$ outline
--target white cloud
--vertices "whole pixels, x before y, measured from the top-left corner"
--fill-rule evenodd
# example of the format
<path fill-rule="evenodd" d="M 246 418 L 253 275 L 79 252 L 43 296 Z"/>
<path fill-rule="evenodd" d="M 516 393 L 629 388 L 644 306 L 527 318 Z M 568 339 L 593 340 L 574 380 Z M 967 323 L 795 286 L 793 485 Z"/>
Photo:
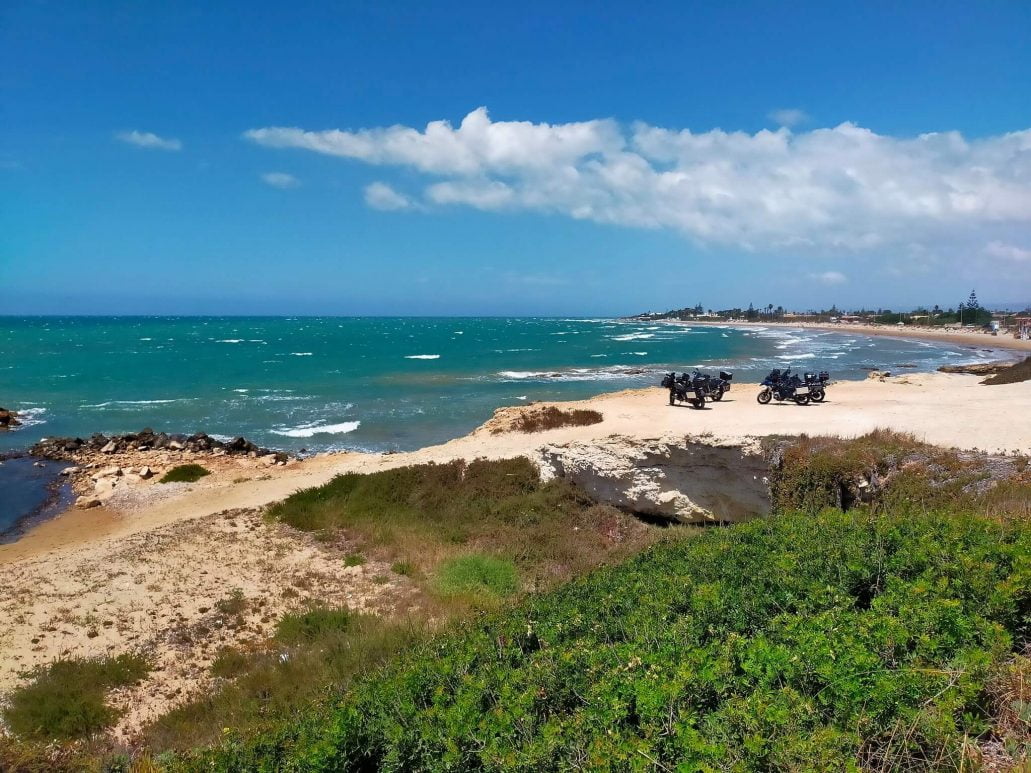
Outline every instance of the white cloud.
<path fill-rule="evenodd" d="M 445 121 L 433 121 L 423 130 L 402 126 L 345 131 L 271 127 L 246 131 L 245 138 L 267 147 L 304 149 L 318 153 L 414 170 L 428 178 L 421 193 L 405 194 L 378 182 L 366 188 L 366 202 L 383 210 L 462 205 L 488 211 L 538 211 L 622 226 L 675 230 L 699 242 L 755 251 L 837 255 L 844 251 L 880 256 L 883 263 L 918 249 L 928 260 L 959 259 L 1004 235 L 1031 244 L 1031 130 L 968 140 L 956 131 L 907 137 L 884 136 L 850 123 L 800 133 L 783 128 L 758 133 L 676 130 L 637 123 L 625 128 L 608 119 L 562 124 L 492 120 L 482 107 L 468 114 L 457 128 Z"/>
<path fill-rule="evenodd" d="M 171 151 L 178 151 L 182 149 L 182 142 L 174 138 L 163 138 L 153 133 L 133 130 L 134 131 L 125 131 L 116 133 L 115 137 L 120 141 L 140 147 L 151 149 L 157 149 Z"/>
<path fill-rule="evenodd" d="M 291 174 L 282 172 L 268 172 L 260 175 L 262 181 L 271 186 L 282 189 L 290 189 L 299 187 L 302 184 L 300 180 Z"/>
<path fill-rule="evenodd" d="M 838 285 L 846 283 L 848 279 L 846 275 L 837 271 L 828 271 L 809 275 L 811 279 L 826 285 Z"/>
<path fill-rule="evenodd" d="M 1031 262 L 1031 249 L 1027 249 L 1003 242 L 995 240 L 988 243 L 983 252 L 989 257 L 1021 262 L 1026 261 Z"/>
<path fill-rule="evenodd" d="M 412 202 L 404 195 L 396 191 L 386 183 L 376 181 L 365 187 L 365 200 L 368 205 L 376 209 L 389 211 L 406 209 L 413 206 Z"/>
<path fill-rule="evenodd" d="M 780 126 L 791 127 L 805 123 L 809 120 L 809 116 L 803 110 L 794 108 L 785 108 L 772 111 L 767 116 Z"/>

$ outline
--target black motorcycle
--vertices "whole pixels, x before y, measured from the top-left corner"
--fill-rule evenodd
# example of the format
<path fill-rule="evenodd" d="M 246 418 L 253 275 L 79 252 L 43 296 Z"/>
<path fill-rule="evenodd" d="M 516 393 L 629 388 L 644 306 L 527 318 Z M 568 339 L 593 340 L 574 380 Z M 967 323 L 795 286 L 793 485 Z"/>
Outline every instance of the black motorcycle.
<path fill-rule="evenodd" d="M 817 373 L 804 373 L 804 382 L 809 391 L 809 400 L 816 402 L 824 402 L 826 395 L 826 389 L 829 383 L 830 377 L 828 371 L 821 371 Z"/>
<path fill-rule="evenodd" d="M 808 404 L 810 397 L 808 387 L 796 374 L 791 374 L 790 368 L 783 370 L 775 369 L 761 382 L 761 388 L 756 400 L 763 405 L 770 403 L 773 398 L 779 401 L 791 400 L 800 405 Z"/>
<path fill-rule="evenodd" d="M 732 373 L 724 371 L 719 371 L 718 383 L 724 393 L 731 389 L 731 381 L 733 377 Z"/>
<path fill-rule="evenodd" d="M 669 404 L 674 406 L 677 401 L 690 403 L 694 408 L 699 409 L 704 407 L 705 400 L 704 395 L 698 393 L 690 383 L 685 383 L 682 379 L 678 379 L 675 373 L 667 373 L 664 377 L 661 383 L 662 387 L 669 389 Z"/>
<path fill-rule="evenodd" d="M 718 401 L 722 400 L 723 394 L 729 386 L 725 387 L 725 382 L 722 378 L 723 374 L 721 371 L 721 378 L 715 378 L 707 374 L 700 373 L 696 369 L 692 374 L 690 380 L 692 387 L 706 398 L 712 401 Z M 687 384 L 687 374 L 683 374 L 682 378 Z"/>

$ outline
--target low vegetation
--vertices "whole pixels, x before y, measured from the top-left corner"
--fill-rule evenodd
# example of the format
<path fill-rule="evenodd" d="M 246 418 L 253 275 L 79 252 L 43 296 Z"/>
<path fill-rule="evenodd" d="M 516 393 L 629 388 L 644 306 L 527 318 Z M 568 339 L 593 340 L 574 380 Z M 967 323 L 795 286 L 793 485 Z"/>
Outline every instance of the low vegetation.
<path fill-rule="evenodd" d="M 124 654 L 113 658 L 60 660 L 32 671 L 33 682 L 11 693 L 8 706 L 3 710 L 3 722 L 14 733 L 23 738 L 49 741 L 88 738 L 111 726 L 120 714 L 108 705 L 107 696 L 110 689 L 131 685 L 144 677 L 150 671 L 150 664 L 140 655 Z"/>
<path fill-rule="evenodd" d="M 791 514 L 662 544 L 617 567 L 608 567 L 476 625 L 432 640 L 354 687 L 345 701 L 255 739 L 232 741 L 187 759 L 186 767 L 306 770 L 628 769 L 755 770 L 957 769 L 978 740 L 994 734 L 992 685 L 1028 637 L 1031 609 L 1031 528 L 1023 521 L 994 522 L 969 513 L 901 512 L 876 514 L 867 510 Z"/>
<path fill-rule="evenodd" d="M 1011 366 L 994 375 L 991 376 L 980 383 L 988 385 L 993 385 L 1018 383 L 1031 380 L 1031 357 L 1027 357 L 1022 361 Z"/>
<path fill-rule="evenodd" d="M 1025 762 L 1031 754 L 1031 475 L 1027 459 L 941 450 L 889 431 L 851 440 L 816 438 L 769 441 L 773 517 L 721 530 L 658 529 L 595 502 L 565 480 L 543 483 L 527 459 L 417 466 L 365 475 L 344 475 L 321 487 L 297 493 L 273 508 L 269 515 L 341 546 L 341 561 L 406 586 L 420 610 L 406 617 L 382 617 L 313 605 L 281 620 L 272 642 L 253 651 L 221 650 L 211 667 L 218 688 L 158 719 L 142 738 L 159 769 L 178 770 L 967 770 Z M 227 615 L 239 595 L 226 592 Z"/>
<path fill-rule="evenodd" d="M 269 516 L 302 530 L 318 533 L 331 540 L 336 534 L 361 543 L 363 554 L 375 554 L 391 563 L 396 574 L 410 577 L 445 612 L 470 594 L 454 593 L 454 573 L 481 571 L 496 580 L 503 563 L 514 576 L 495 587 L 503 590 L 514 584 L 531 591 L 543 589 L 600 564 L 625 557 L 656 539 L 660 530 L 646 526 L 632 516 L 598 503 L 566 480 L 541 481 L 537 469 L 527 458 L 518 459 L 419 465 L 369 474 L 347 473 L 320 487 L 301 491 L 269 509 Z M 481 600 L 488 604 L 499 594 L 487 593 Z"/>
<path fill-rule="evenodd" d="M 516 431 L 526 433 L 533 433 L 570 426 L 586 426 L 600 423 L 603 419 L 602 414 L 596 410 L 582 409 L 563 409 L 553 406 L 539 408 L 529 408 L 521 411 L 512 424 L 510 429 L 496 428 L 492 431 L 495 435 L 505 431 Z"/>
<path fill-rule="evenodd" d="M 192 463 L 175 466 L 167 472 L 159 481 L 161 483 L 176 483 L 183 482 L 188 483 L 195 482 L 206 476 L 211 474 L 209 470 L 198 464 Z"/>

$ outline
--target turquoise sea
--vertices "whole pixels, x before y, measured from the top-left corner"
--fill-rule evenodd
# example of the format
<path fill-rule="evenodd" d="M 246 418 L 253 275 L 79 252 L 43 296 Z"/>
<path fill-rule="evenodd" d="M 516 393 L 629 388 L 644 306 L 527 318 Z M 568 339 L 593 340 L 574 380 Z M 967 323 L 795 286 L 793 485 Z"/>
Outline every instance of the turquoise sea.
<path fill-rule="evenodd" d="M 489 418 L 495 408 L 537 400 L 578 399 L 613 390 L 657 384 L 665 371 L 732 369 L 738 381 L 756 381 L 773 367 L 830 370 L 834 378 L 863 378 L 869 369 L 930 370 L 943 363 L 995 359 L 1000 354 L 987 349 L 785 328 L 685 326 L 606 319 L 560 318 L 286 318 L 0 317 L 0 405 L 20 412 L 24 427 L 0 435 L 0 453 L 23 451 L 42 437 L 124 433 L 148 427 L 173 433 L 203 432 L 227 438 L 240 434 L 268 448 L 312 452 L 331 449 L 408 450 L 461 436 Z M 62 465 L 48 462 L 41 468 L 27 458 L 0 462 L 0 540 L 14 538 L 25 525 L 62 509 L 68 493 L 57 474 Z"/>
<path fill-rule="evenodd" d="M 406 450 L 460 436 L 487 419 L 496 407 L 535 400 L 582 398 L 610 390 L 657 384 L 664 370 L 733 370 L 739 380 L 755 380 L 776 365 L 828 369 L 836 378 L 861 378 L 869 368 L 930 370 L 942 363 L 994 358 L 991 350 L 807 330 L 694 327 L 604 319 L 556 318 L 146 318 L 134 317 L 0 318 L 0 405 L 22 412 L 26 427 L 0 436 L 0 450 L 22 449 L 42 437 L 128 432 L 148 426 L 156 430 L 229 436 L 242 435 L 269 448 L 316 451 L 329 449 Z"/>

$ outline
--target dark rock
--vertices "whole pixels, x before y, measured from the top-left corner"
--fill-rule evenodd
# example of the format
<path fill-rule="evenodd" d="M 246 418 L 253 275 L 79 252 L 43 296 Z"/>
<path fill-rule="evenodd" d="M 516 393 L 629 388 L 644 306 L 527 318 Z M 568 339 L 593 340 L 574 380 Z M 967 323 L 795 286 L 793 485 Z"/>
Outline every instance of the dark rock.
<path fill-rule="evenodd" d="M 4 408 L 0 408 L 0 429 L 8 429 L 19 426 L 22 424 L 17 417 L 17 413 Z"/>

